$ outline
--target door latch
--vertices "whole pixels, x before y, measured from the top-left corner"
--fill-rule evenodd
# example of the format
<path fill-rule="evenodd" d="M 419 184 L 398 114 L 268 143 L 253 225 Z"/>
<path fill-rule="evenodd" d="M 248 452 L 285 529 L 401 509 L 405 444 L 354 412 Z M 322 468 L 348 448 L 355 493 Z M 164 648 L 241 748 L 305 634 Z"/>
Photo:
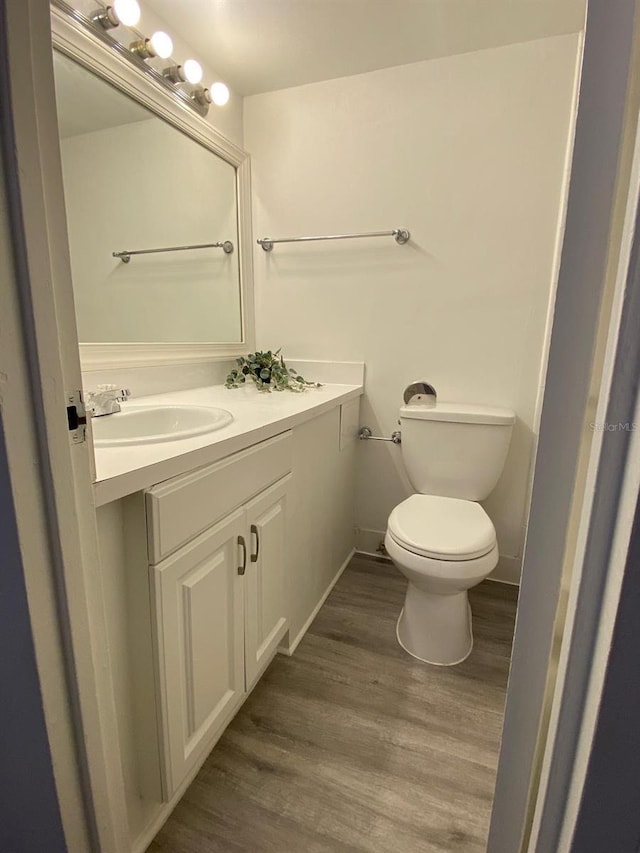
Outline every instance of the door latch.
<path fill-rule="evenodd" d="M 86 425 L 87 423 L 85 405 L 82 397 L 82 391 L 76 390 L 67 395 L 67 411 L 68 429 L 71 435 L 71 439 L 74 444 L 79 444 L 86 441 Z"/>

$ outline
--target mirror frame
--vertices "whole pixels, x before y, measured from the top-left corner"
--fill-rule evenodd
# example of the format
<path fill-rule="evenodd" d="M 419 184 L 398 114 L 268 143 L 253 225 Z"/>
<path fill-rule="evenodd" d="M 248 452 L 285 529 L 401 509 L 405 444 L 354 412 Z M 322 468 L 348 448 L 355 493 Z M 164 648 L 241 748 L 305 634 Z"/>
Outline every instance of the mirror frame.
<path fill-rule="evenodd" d="M 127 95 L 234 167 L 236 171 L 236 190 L 238 225 L 238 253 L 241 324 L 241 341 L 217 343 L 196 342 L 174 343 L 150 342 L 78 343 L 82 371 L 116 368 L 182 364 L 229 360 L 254 349 L 255 334 L 251 213 L 251 179 L 249 154 L 228 139 L 180 99 L 174 96 L 133 64 L 122 60 L 113 48 L 63 8 L 50 4 L 53 47 Z"/>

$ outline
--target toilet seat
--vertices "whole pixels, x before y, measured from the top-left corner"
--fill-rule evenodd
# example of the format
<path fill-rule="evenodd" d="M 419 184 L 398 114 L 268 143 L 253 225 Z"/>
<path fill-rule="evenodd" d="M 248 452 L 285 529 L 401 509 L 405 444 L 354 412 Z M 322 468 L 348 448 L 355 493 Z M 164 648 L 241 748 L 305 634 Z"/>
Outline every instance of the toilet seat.
<path fill-rule="evenodd" d="M 396 506 L 388 520 L 388 533 L 399 546 L 417 555 L 437 560 L 458 562 L 480 558 L 494 549 L 496 545 L 495 527 L 481 505 L 472 501 L 429 495 L 415 494 Z"/>

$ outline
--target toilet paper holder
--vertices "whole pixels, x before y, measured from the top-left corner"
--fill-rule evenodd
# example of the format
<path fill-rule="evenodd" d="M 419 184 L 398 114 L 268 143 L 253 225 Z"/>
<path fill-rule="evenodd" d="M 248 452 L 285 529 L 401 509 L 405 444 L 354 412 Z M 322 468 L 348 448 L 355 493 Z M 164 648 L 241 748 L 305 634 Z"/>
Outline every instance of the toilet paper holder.
<path fill-rule="evenodd" d="M 437 394 L 435 388 L 430 384 L 422 380 L 411 382 L 406 388 L 403 393 L 404 405 L 421 405 L 429 407 L 435 406 L 437 401 Z"/>

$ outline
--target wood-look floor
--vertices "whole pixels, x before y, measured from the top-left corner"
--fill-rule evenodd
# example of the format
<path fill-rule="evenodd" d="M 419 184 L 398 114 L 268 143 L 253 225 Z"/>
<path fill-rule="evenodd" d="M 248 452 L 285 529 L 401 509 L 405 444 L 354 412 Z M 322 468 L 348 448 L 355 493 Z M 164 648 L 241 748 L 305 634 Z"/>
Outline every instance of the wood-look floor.
<path fill-rule="evenodd" d="M 395 623 L 403 602 L 406 582 L 390 563 L 355 556 L 292 658 L 278 655 L 219 742 L 168 821 L 149 848 L 148 853 L 374 853 L 485 852 L 498 753 L 516 603 L 516 588 L 486 581 L 471 592 L 476 647 L 465 663 L 451 668 L 430 667 L 411 658 L 396 644 Z"/>

